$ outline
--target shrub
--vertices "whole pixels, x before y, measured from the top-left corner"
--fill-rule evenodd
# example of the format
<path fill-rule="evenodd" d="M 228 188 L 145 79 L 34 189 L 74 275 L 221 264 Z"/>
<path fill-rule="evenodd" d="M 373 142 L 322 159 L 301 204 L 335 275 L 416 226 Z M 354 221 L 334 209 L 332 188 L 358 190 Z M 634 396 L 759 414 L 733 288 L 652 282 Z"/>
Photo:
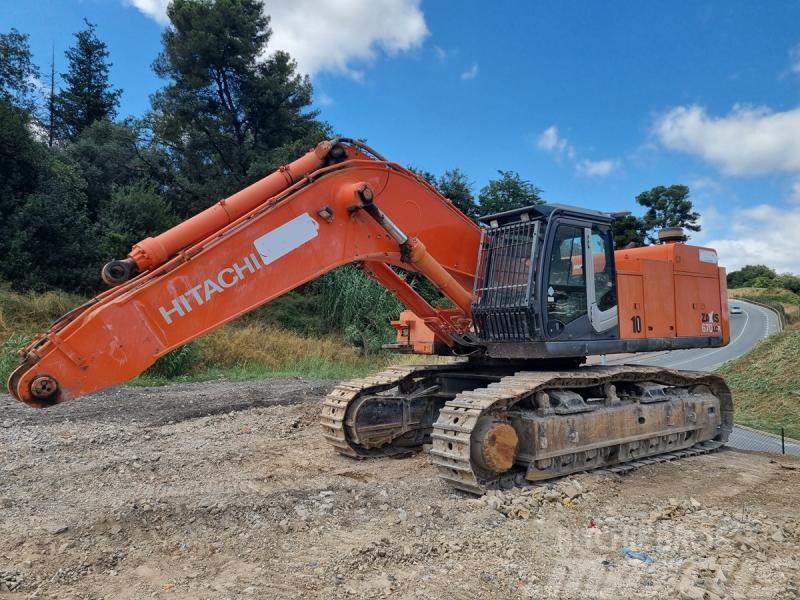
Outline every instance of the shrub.
<path fill-rule="evenodd" d="M 197 342 L 191 342 L 174 350 L 158 359 L 143 375 L 147 376 L 161 378 L 171 379 L 189 375 L 194 372 L 198 368 L 201 361 L 201 351 Z"/>

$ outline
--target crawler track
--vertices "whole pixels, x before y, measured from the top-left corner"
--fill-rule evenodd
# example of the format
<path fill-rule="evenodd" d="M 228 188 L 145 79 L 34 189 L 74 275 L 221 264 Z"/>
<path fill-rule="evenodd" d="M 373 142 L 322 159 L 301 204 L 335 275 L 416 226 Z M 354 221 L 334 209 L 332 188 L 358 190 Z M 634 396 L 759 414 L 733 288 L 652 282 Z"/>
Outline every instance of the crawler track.
<path fill-rule="evenodd" d="M 445 403 L 433 428 L 430 456 L 443 478 L 454 488 L 479 495 L 489 489 L 501 489 L 530 483 L 529 464 L 537 461 L 537 456 L 529 456 L 505 473 L 497 474 L 482 470 L 471 457 L 471 449 L 475 442 L 473 434 L 480 419 L 489 417 L 506 420 L 511 413 L 529 410 L 520 408 L 521 403 L 542 390 L 572 390 L 609 384 L 642 383 L 647 382 L 687 389 L 699 385 L 706 386 L 720 402 L 722 427 L 715 439 L 688 439 L 667 447 L 664 437 L 610 440 L 596 452 L 566 452 L 551 459 L 553 467 L 540 472 L 539 479 L 559 477 L 573 472 L 600 469 L 623 472 L 645 465 L 713 451 L 724 445 L 732 424 L 732 406 L 728 389 L 723 380 L 708 373 L 676 371 L 655 367 L 635 366 L 616 366 L 612 367 L 591 367 L 560 371 L 523 371 L 503 377 L 495 383 L 469 391 L 464 391 Z M 361 448 L 349 438 L 348 429 L 354 426 L 348 422 L 348 407 L 357 399 L 366 394 L 375 394 L 397 387 L 401 390 L 410 383 L 435 374 L 439 371 L 469 368 L 465 362 L 461 365 L 401 367 L 388 370 L 371 377 L 340 384 L 323 402 L 322 422 L 325 438 L 342 454 L 353 457 L 385 456 L 410 451 L 389 445 L 376 449 Z"/>
<path fill-rule="evenodd" d="M 348 433 L 348 427 L 352 427 L 352 423 L 347 423 L 348 409 L 352 403 L 364 395 L 375 394 L 409 383 L 415 379 L 436 371 L 440 367 L 424 365 L 420 366 L 405 366 L 392 368 L 369 377 L 340 383 L 324 400 L 321 418 L 324 438 L 341 454 L 355 458 L 361 458 L 381 456 L 390 456 L 398 454 L 401 450 L 391 445 L 378 449 L 366 449 L 352 442 Z M 408 448 L 404 448 L 401 452 L 409 452 Z"/>

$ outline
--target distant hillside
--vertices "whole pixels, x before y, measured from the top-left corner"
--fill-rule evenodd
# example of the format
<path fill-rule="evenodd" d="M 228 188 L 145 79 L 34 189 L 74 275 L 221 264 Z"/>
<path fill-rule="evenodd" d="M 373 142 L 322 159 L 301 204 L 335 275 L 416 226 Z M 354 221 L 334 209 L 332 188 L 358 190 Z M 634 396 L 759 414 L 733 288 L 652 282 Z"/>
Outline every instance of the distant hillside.
<path fill-rule="evenodd" d="M 733 393 L 736 422 L 777 433 L 784 427 L 786 436 L 800 440 L 800 323 L 795 323 L 782 332 L 767 338 L 744 356 L 723 366 L 719 372 L 727 381 Z"/>
<path fill-rule="evenodd" d="M 795 321 L 800 320 L 800 296 L 789 290 L 781 288 L 766 288 L 745 287 L 741 288 L 728 288 L 728 294 L 729 298 L 753 299 L 760 302 L 781 304 L 789 321 Z"/>

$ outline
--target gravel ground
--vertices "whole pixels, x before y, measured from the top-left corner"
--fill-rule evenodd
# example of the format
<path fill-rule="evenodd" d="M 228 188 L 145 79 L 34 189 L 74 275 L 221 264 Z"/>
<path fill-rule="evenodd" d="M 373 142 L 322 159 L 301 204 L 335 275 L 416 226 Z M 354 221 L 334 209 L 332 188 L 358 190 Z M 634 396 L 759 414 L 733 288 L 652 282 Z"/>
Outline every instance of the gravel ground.
<path fill-rule="evenodd" d="M 678 598 L 714 600 L 718 598 L 797 598 L 800 585 L 800 459 L 730 451 L 647 467 L 623 477 L 582 474 L 550 485 L 475 498 L 452 492 L 436 477 L 424 454 L 397 460 L 353 461 L 333 454 L 323 442 L 316 422 L 320 401 L 333 382 L 286 380 L 184 384 L 158 388 L 121 388 L 38 412 L 0 395 L 0 598 L 203 598 Z"/>

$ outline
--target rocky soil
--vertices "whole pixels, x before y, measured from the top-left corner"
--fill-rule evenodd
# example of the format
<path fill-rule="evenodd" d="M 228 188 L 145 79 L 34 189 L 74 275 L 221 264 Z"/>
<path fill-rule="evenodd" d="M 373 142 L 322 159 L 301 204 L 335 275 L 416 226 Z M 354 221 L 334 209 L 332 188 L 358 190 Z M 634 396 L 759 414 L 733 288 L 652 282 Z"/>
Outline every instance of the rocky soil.
<path fill-rule="evenodd" d="M 423 453 L 406 459 L 356 462 L 333 454 L 323 442 L 316 421 L 321 399 L 332 383 L 297 380 L 178 384 L 162 388 L 120 388 L 45 411 L 34 411 L 0 395 L 0 598 L 116 599 L 353 598 L 677 598 L 713 600 L 720 598 L 798 598 L 800 579 L 800 461 L 732 451 L 650 466 L 624 476 L 579 475 L 553 484 L 476 498 L 453 492 L 440 482 Z"/>

